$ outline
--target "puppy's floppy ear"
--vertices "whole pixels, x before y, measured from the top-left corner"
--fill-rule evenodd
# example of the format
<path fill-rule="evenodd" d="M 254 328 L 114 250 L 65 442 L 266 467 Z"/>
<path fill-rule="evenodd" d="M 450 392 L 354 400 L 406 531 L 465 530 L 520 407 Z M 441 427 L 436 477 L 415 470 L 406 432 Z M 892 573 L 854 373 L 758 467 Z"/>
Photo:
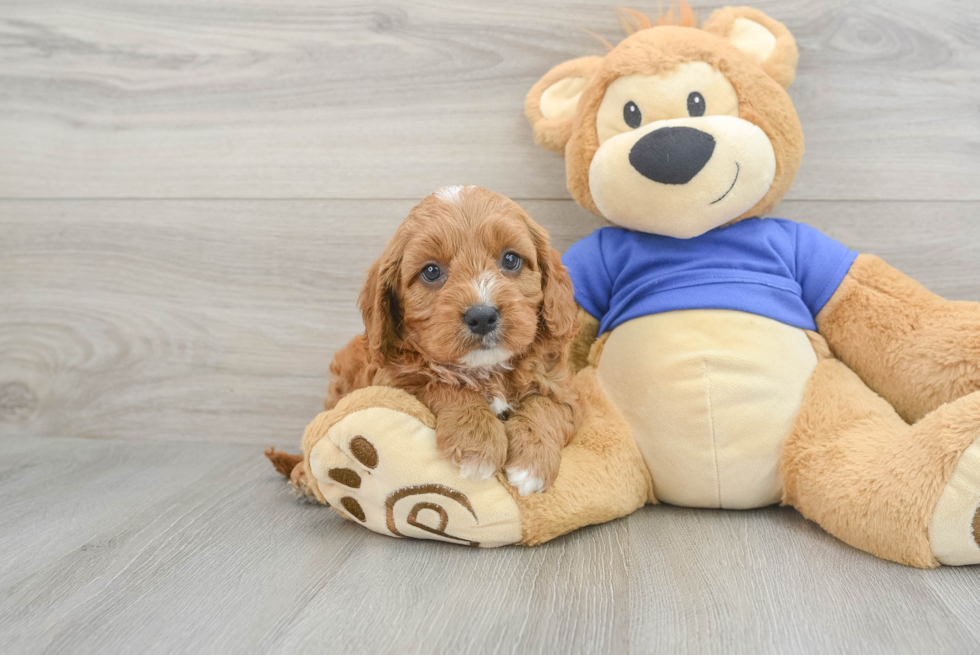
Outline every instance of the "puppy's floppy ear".
<path fill-rule="evenodd" d="M 533 127 L 535 144 L 549 150 L 561 154 L 572 133 L 573 121 L 582 92 L 595 71 L 600 67 L 603 61 L 603 57 L 591 56 L 567 61 L 553 68 L 533 86 L 526 96 L 525 113 Z"/>
<path fill-rule="evenodd" d="M 383 362 L 389 360 L 396 355 L 396 344 L 400 337 L 402 317 L 398 294 L 399 270 L 402 248 L 401 241 L 397 234 L 380 258 L 373 263 L 368 272 L 367 279 L 359 297 L 359 303 L 370 353 L 380 356 Z"/>
<path fill-rule="evenodd" d="M 761 11 L 748 7 L 728 7 L 715 11 L 701 28 L 727 40 L 760 65 L 767 74 L 784 88 L 788 88 L 794 80 L 798 59 L 798 51 L 794 37 L 783 24 L 769 17 Z"/>
<path fill-rule="evenodd" d="M 558 252 L 550 246 L 547 232 L 528 217 L 528 223 L 535 246 L 538 265 L 541 273 L 543 298 L 540 313 L 543 325 L 546 332 L 545 338 L 551 338 L 556 342 L 557 350 L 564 353 L 574 336 L 576 309 L 572 282 Z"/>

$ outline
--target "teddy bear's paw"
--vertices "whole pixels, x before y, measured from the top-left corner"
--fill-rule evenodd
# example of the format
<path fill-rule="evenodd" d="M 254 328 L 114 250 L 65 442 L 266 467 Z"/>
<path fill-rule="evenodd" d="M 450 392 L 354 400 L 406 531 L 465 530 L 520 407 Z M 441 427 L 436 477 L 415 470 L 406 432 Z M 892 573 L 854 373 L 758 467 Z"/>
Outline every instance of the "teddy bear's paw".
<path fill-rule="evenodd" d="M 461 478 L 458 468 L 437 453 L 435 431 L 407 413 L 381 407 L 374 407 L 353 412 L 334 425 L 310 451 L 310 468 L 318 488 L 330 505 L 347 518 L 381 534 L 390 536 L 440 540 L 464 545 L 490 547 L 515 543 L 521 540 L 520 515 L 515 501 L 496 477 L 479 480 Z"/>
<path fill-rule="evenodd" d="M 929 542 L 934 555 L 943 565 L 957 565 L 980 564 L 980 438 L 963 451 L 951 478 L 944 489 L 929 524 Z"/>

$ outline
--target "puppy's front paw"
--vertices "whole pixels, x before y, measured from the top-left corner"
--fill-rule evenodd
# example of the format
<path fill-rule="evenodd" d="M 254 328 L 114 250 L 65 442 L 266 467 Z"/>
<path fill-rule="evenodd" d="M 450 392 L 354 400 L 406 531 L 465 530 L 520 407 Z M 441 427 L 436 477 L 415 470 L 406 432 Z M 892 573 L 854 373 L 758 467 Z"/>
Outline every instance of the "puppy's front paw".
<path fill-rule="evenodd" d="M 523 496 L 544 491 L 553 483 L 559 471 L 561 454 L 558 440 L 552 435 L 536 434 L 529 422 L 522 420 L 520 416 L 515 416 L 507 423 L 506 428 L 509 444 L 509 451 L 505 469 L 509 483 Z"/>
<path fill-rule="evenodd" d="M 488 412 L 469 411 L 463 410 L 445 410 L 438 415 L 436 431 L 437 444 L 440 454 L 460 467 L 460 477 L 469 479 L 482 480 L 492 477 L 504 464 L 507 454 L 507 439 L 502 422 Z"/>
<path fill-rule="evenodd" d="M 463 460 L 459 465 L 460 470 L 459 474 L 461 478 L 476 480 L 484 480 L 493 476 L 500 467 L 498 463 L 490 461 L 482 461 L 478 459 Z"/>
<path fill-rule="evenodd" d="M 514 468 L 507 467 L 505 470 L 509 484 L 517 489 L 520 495 L 524 496 L 542 492 L 545 488 L 544 480 L 534 475 L 531 470 Z"/>

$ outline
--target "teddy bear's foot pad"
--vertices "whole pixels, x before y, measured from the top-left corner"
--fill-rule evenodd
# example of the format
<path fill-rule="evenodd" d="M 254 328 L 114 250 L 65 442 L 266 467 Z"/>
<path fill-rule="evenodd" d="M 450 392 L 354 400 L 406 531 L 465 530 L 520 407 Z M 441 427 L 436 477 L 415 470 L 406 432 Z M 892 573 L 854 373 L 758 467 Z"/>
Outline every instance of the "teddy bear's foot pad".
<path fill-rule="evenodd" d="M 959 460 L 952 476 L 942 493 L 929 525 L 930 546 L 936 558 L 944 565 L 964 565 L 980 563 L 980 440 L 977 440 L 964 451 Z"/>
<path fill-rule="evenodd" d="M 440 540 L 463 545 L 491 547 L 515 543 L 521 540 L 520 515 L 515 501 L 496 477 L 483 480 L 463 479 L 454 465 L 440 457 L 436 449 L 435 432 L 413 416 L 389 408 L 373 407 L 351 413 L 332 427 L 310 452 L 310 468 L 320 491 L 333 508 L 346 517 L 376 532 L 390 536 Z"/>

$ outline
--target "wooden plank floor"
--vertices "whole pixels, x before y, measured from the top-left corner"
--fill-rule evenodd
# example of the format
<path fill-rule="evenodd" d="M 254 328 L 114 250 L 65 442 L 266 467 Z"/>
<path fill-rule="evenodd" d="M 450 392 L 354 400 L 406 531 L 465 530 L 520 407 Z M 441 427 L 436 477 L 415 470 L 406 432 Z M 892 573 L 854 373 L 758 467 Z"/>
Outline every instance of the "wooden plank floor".
<path fill-rule="evenodd" d="M 380 537 L 293 497 L 261 456 L 261 446 L 295 447 L 304 426 L 320 408 L 330 356 L 361 327 L 354 303 L 365 269 L 412 204 L 438 185 L 478 183 L 515 197 L 565 248 L 599 224 L 567 198 L 562 160 L 535 148 L 522 113 L 522 96 L 539 75 L 564 59 L 603 51 L 582 28 L 618 39 L 611 2 L 541 0 L 395 2 L 90 0 L 84 3 L 0 0 L 0 644 L 2 653 L 479 652 L 980 653 L 980 568 L 919 571 L 884 562 L 847 547 L 788 509 L 730 512 L 658 507 L 536 547 L 484 551 Z M 788 24 L 802 49 L 798 80 L 791 90 L 807 135 L 807 153 L 796 185 L 776 214 L 812 224 L 857 250 L 876 253 L 946 297 L 980 302 L 980 7 L 974 1 L 759 0 L 755 5 Z M 718 5 L 695 2 L 703 18 Z"/>

